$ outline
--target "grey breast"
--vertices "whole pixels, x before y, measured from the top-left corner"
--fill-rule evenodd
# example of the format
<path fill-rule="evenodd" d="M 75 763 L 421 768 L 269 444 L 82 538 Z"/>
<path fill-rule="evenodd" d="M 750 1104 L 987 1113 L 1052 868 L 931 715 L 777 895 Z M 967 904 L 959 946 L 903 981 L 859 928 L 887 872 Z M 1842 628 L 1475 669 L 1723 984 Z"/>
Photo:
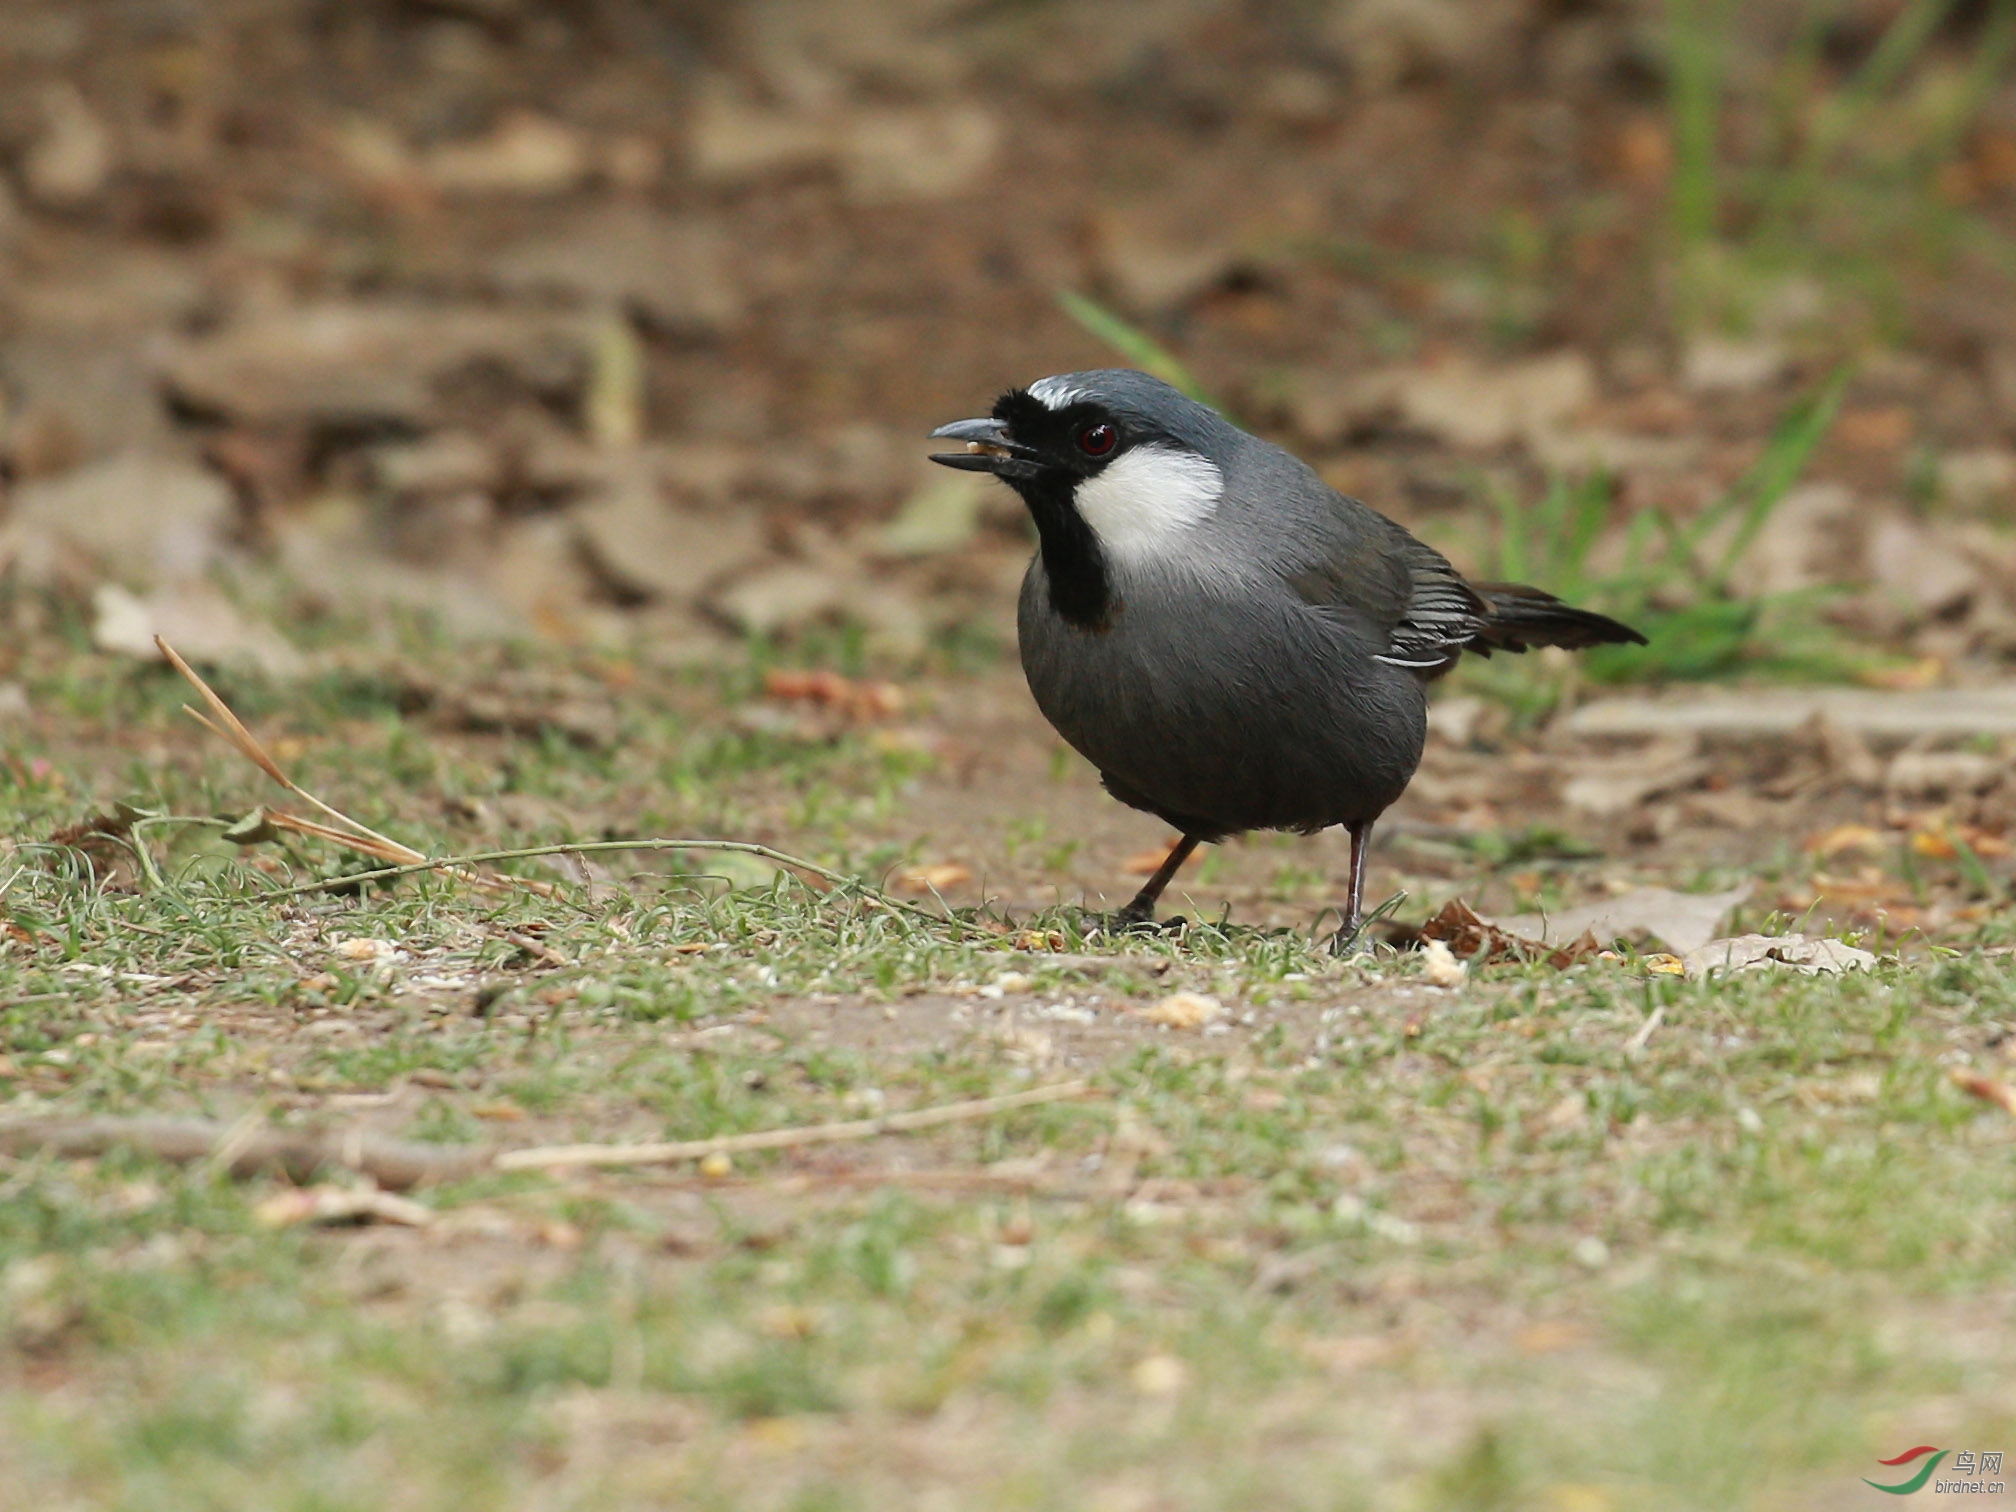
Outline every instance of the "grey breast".
<path fill-rule="evenodd" d="M 1051 610 L 1040 556 L 1025 577 L 1018 616 L 1022 662 L 1040 710 L 1076 750 L 1158 813 L 1205 818 L 1226 831 L 1260 828 L 1314 828 L 1375 817 L 1396 799 L 1418 764 L 1425 732 L 1425 693 L 1417 676 L 1375 660 L 1376 627 L 1308 602 L 1269 571 L 1256 576 L 1168 567 L 1116 575 L 1121 602 L 1109 628 L 1093 632 L 1072 626 Z"/>

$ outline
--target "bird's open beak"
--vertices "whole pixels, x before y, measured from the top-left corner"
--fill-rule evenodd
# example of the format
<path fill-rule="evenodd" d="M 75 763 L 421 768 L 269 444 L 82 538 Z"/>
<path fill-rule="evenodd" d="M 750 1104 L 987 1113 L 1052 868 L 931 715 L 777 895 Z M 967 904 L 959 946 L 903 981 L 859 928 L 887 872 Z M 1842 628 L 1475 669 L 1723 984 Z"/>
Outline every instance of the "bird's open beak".
<path fill-rule="evenodd" d="M 964 452 L 932 454 L 930 460 L 960 470 L 991 472 L 1003 477 L 1028 476 L 1037 470 L 1037 454 L 1033 449 L 1010 440 L 1003 422 L 992 418 L 976 418 L 950 423 L 933 430 L 929 437 L 957 440 L 967 444 Z"/>

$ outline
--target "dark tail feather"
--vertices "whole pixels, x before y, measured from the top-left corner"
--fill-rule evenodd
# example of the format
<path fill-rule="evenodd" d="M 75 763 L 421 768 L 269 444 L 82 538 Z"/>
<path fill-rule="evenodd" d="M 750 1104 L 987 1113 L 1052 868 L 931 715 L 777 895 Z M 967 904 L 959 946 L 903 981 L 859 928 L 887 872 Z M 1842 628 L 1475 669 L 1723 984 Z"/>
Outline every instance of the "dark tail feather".
<path fill-rule="evenodd" d="M 1519 653 L 1537 645 L 1578 649 L 1594 645 L 1622 643 L 1646 644 L 1645 635 L 1607 616 L 1569 606 L 1552 595 L 1529 586 L 1500 583 L 1477 583 L 1470 585 L 1485 602 L 1487 617 L 1467 648 L 1488 656 L 1493 649 Z"/>

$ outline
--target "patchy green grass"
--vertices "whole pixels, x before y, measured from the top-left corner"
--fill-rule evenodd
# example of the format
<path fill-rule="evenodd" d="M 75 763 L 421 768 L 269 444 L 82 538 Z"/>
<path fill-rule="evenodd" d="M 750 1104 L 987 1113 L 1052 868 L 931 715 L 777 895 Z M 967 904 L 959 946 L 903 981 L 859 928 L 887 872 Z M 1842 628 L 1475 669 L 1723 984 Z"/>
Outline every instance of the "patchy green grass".
<path fill-rule="evenodd" d="M 1076 911 L 939 924 L 777 874 L 712 881 L 660 867 L 588 878 L 527 861 L 561 896 L 484 895 L 438 880 L 276 901 L 255 852 L 191 848 L 167 825 L 151 832 L 160 884 L 117 892 L 50 851 L 20 844 L 1 867 L 0 1115 L 168 1112 L 374 1130 L 445 1143 L 690 1138 L 864 1116 L 1087 1076 L 1098 1095 L 920 1135 L 738 1158 L 728 1168 L 479 1177 L 419 1194 L 435 1217 L 423 1228 L 269 1226 L 272 1186 L 123 1153 L 88 1162 L 23 1154 L 0 1168 L 0 1481 L 18 1505 L 134 1508 L 780 1507 L 1557 1509 L 1846 1506 L 1876 1459 L 1919 1441 L 1995 1450 L 2013 1435 L 2006 1276 L 2016 1222 L 2016 1123 L 1952 1088 L 1950 1064 L 1996 1070 L 2016 1008 L 2012 959 L 1985 945 L 1841 979 L 1757 975 L 1708 985 L 1649 975 L 1635 958 L 1485 970 L 1453 993 L 1427 987 L 1410 957 L 1331 962 L 1297 933 L 1210 922 L 1177 937 L 1089 941 Z M 905 807 L 953 775 L 849 733 L 821 742 L 729 733 L 735 679 L 692 678 L 630 688 L 612 746 L 453 735 L 353 682 L 237 695 L 310 788 L 425 847 L 684 829 L 750 834 L 875 881 L 863 827 L 901 854 Z M 17 840 L 44 835 L 120 792 L 168 814 L 241 813 L 262 796 L 255 774 L 173 713 L 181 692 L 161 676 L 51 664 L 30 674 L 38 707 L 93 698 L 8 747 L 0 822 Z M 1132 1011 L 1178 988 L 1216 994 L 1229 1013 L 1205 1032 L 1157 1029 Z M 1029 826 L 1013 833 L 1034 865 L 1067 837 Z M 1320 880 L 1264 859 L 1284 892 L 1320 895 Z"/>

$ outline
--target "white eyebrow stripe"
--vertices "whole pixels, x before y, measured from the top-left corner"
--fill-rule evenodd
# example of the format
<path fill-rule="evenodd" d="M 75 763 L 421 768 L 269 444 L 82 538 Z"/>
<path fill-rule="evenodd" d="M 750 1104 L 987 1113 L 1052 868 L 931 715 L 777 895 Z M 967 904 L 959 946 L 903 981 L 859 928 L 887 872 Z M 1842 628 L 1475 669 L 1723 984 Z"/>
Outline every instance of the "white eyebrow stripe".
<path fill-rule="evenodd" d="M 1107 552 L 1119 562 L 1144 562 L 1177 551 L 1183 538 L 1215 512 L 1223 495 L 1224 481 L 1220 468 L 1201 455 L 1156 442 L 1133 447 L 1077 487 L 1074 504 Z"/>
<path fill-rule="evenodd" d="M 1031 385 L 1028 392 L 1047 408 L 1056 411 L 1092 397 L 1088 392 L 1060 377 L 1053 376 L 1042 379 Z"/>

